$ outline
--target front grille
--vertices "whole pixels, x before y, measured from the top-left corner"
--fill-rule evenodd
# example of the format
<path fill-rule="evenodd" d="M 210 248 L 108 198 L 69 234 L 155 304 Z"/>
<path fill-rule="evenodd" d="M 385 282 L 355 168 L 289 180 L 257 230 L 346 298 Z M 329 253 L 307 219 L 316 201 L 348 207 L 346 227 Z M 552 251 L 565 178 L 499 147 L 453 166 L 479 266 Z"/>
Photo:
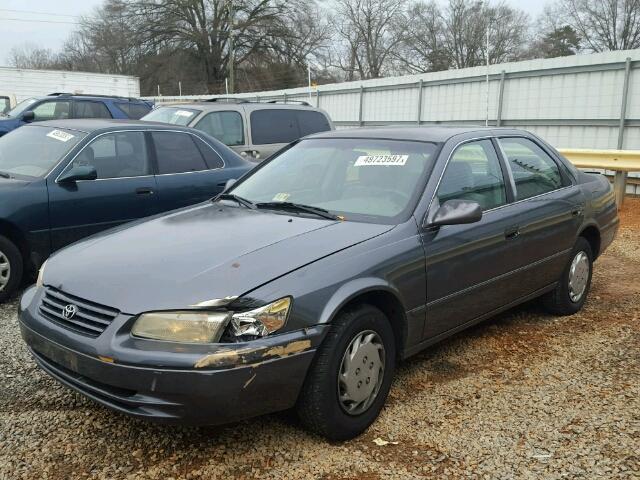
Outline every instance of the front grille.
<path fill-rule="evenodd" d="M 111 323 L 118 314 L 118 310 L 88 301 L 53 288 L 47 287 L 39 307 L 39 311 L 42 316 L 51 321 L 64 327 L 85 335 L 95 337 L 99 336 Z M 65 316 L 65 308 L 71 306 L 75 307 L 75 314 Z"/>

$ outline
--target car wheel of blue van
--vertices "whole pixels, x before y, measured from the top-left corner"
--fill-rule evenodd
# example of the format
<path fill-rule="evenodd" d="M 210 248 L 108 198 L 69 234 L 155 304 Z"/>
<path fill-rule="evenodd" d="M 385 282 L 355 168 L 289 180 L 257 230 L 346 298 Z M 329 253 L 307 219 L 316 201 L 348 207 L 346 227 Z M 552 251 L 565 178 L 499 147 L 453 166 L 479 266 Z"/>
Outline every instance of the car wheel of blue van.
<path fill-rule="evenodd" d="M 342 312 L 337 316 L 317 353 L 306 379 L 297 404 L 297 413 L 302 423 L 309 429 L 331 440 L 348 440 L 360 434 L 376 419 L 383 407 L 389 392 L 394 373 L 396 357 L 396 346 L 392 327 L 384 313 L 372 305 L 363 304 Z"/>
<path fill-rule="evenodd" d="M 0 236 L 0 304 L 7 299 L 17 290 L 22 280 L 23 272 L 23 261 L 22 256 L 18 248 L 9 240 L 6 237 Z"/>

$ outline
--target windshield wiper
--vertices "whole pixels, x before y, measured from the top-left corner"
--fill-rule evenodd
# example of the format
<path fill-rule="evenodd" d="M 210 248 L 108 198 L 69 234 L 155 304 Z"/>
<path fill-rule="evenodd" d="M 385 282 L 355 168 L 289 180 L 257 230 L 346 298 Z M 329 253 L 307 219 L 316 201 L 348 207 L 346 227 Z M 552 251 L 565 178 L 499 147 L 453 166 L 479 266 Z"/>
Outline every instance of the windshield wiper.
<path fill-rule="evenodd" d="M 234 194 L 230 193 L 222 193 L 215 199 L 218 200 L 220 199 L 225 200 L 232 200 L 241 205 L 251 209 L 255 209 L 256 205 L 252 202 L 244 198 Z"/>
<path fill-rule="evenodd" d="M 301 204 L 290 202 L 264 202 L 256 204 L 256 207 L 261 208 L 279 210 L 286 210 L 302 212 L 316 215 L 328 219 L 335 220 L 339 220 L 339 217 L 329 212 L 328 210 L 318 207 Z"/>
<path fill-rule="evenodd" d="M 0 171 L 0 177 L 8 179 L 12 179 L 14 177 L 8 173 Z"/>

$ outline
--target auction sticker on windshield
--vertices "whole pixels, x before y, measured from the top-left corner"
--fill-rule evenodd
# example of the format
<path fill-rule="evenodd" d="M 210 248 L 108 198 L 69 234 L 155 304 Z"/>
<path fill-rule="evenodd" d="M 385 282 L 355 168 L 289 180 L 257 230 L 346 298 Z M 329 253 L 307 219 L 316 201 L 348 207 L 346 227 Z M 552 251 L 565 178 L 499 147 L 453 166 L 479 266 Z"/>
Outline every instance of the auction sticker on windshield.
<path fill-rule="evenodd" d="M 362 166 L 395 166 L 393 165 L 401 166 L 405 165 L 408 159 L 408 155 L 368 155 L 366 156 L 359 156 L 354 164 L 355 167 Z"/>
<path fill-rule="evenodd" d="M 47 137 L 53 138 L 60 141 L 65 142 L 74 138 L 74 135 L 68 133 L 63 131 L 57 130 L 53 130 L 47 134 Z"/>
<path fill-rule="evenodd" d="M 193 115 L 193 112 L 182 110 L 178 110 L 176 113 L 176 115 L 185 117 L 189 117 Z"/>

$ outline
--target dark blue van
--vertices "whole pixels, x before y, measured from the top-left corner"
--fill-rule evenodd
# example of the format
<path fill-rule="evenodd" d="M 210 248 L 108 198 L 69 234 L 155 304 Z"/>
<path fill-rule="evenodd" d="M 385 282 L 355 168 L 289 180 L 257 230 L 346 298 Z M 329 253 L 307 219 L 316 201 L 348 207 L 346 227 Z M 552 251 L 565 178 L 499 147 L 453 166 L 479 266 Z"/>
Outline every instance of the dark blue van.
<path fill-rule="evenodd" d="M 230 179 L 238 179 L 254 165 L 218 141 L 204 133 L 190 128 L 130 120 L 58 120 L 27 125 L 0 138 L 0 303 L 20 286 L 24 273 L 33 273 L 56 250 L 82 238 L 129 221 L 205 201 L 219 194 Z"/>

